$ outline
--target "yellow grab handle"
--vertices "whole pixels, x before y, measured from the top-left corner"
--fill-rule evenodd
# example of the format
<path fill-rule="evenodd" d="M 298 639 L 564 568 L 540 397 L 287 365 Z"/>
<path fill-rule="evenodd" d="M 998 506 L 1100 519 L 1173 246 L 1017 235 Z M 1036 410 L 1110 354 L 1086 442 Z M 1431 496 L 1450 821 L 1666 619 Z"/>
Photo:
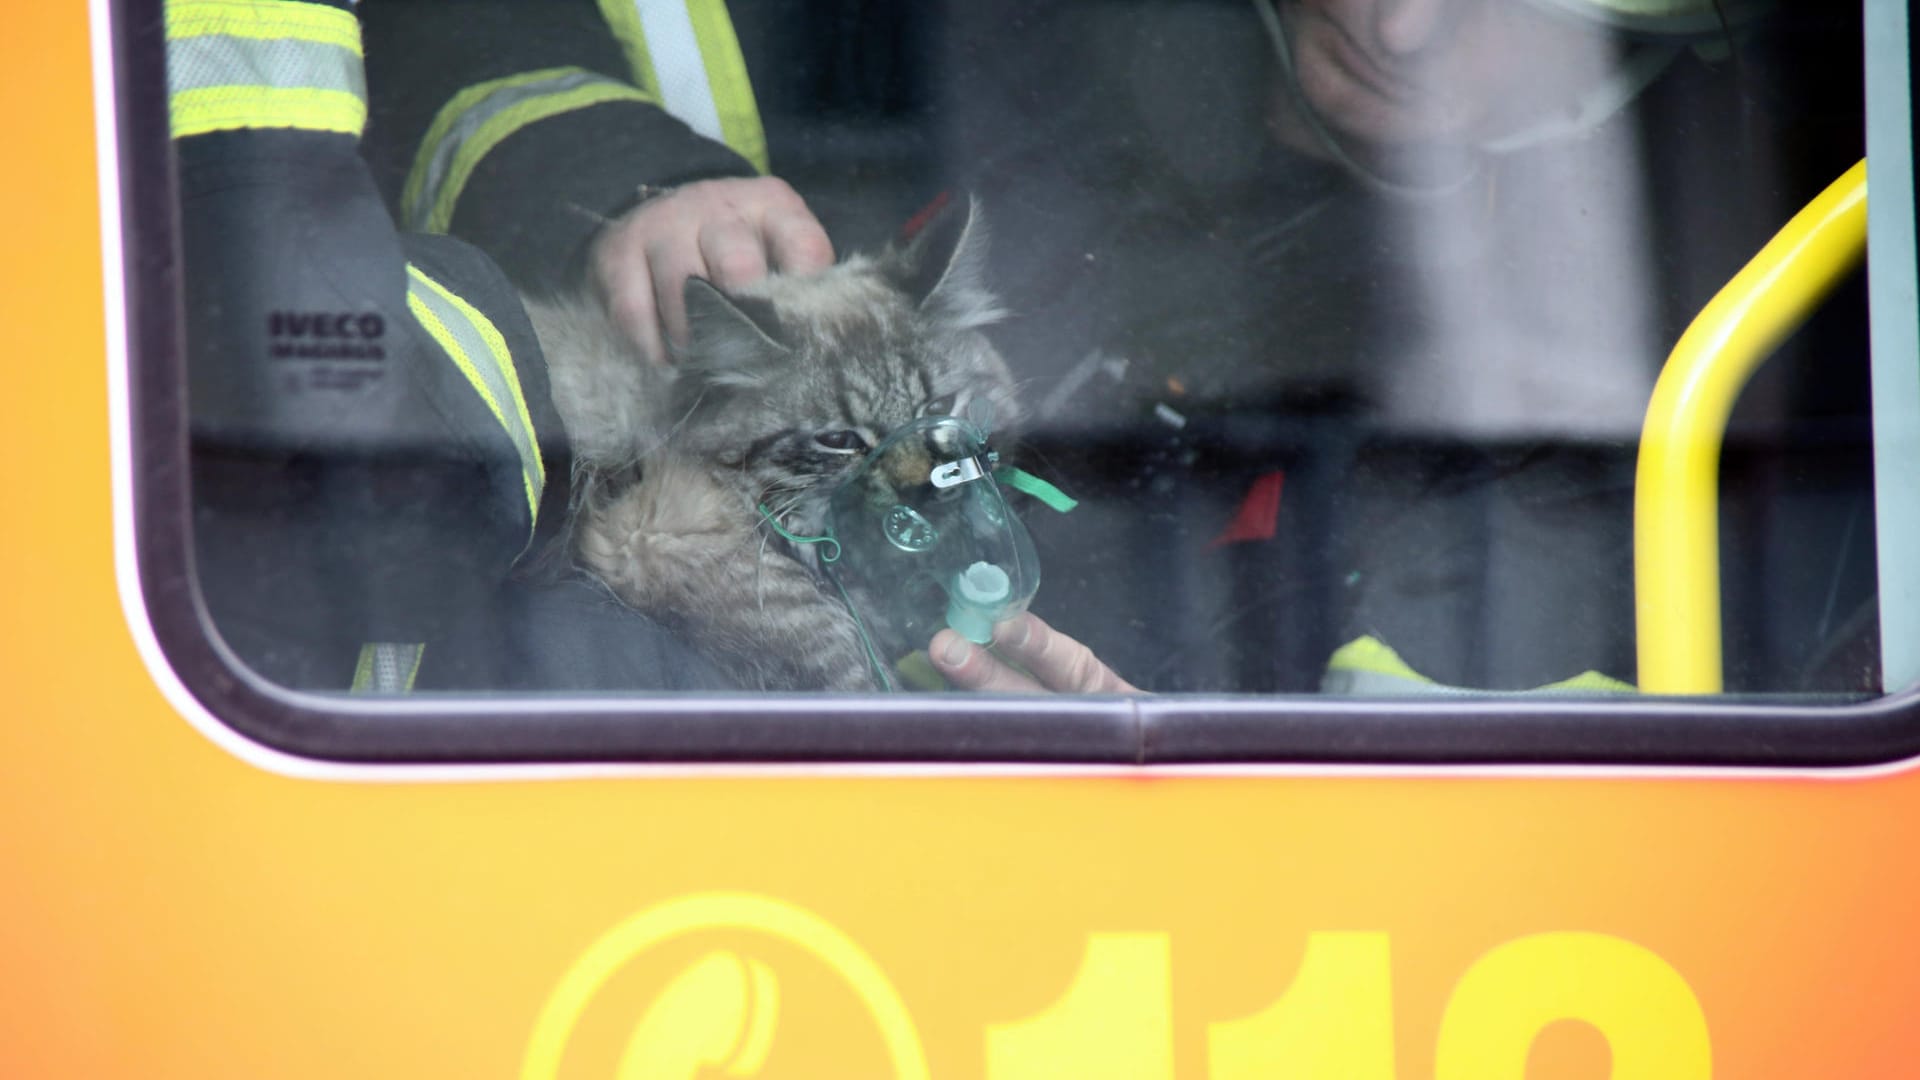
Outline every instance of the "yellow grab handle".
<path fill-rule="evenodd" d="M 1635 519 L 1635 574 L 1639 686 L 1646 693 L 1717 693 L 1723 688 L 1718 543 L 1718 468 L 1725 429 L 1736 397 L 1759 364 L 1861 260 L 1866 244 L 1866 161 L 1860 161 L 1806 206 L 1709 302 L 1676 344 L 1657 382 L 1644 423 L 1637 467 Z"/>

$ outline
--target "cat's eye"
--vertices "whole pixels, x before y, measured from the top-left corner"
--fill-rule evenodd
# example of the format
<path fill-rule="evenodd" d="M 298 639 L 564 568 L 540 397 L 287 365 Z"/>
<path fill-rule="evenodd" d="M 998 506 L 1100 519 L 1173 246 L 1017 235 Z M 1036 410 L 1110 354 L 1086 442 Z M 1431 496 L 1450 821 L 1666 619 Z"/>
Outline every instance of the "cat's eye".
<path fill-rule="evenodd" d="M 931 416 L 952 415 L 957 401 L 957 394 L 950 393 L 933 399 L 926 404 L 922 411 L 922 416 Z"/>
<path fill-rule="evenodd" d="M 854 452 L 868 449 L 867 440 L 856 430 L 844 429 L 820 433 L 815 436 L 815 442 L 825 448 L 838 452 Z"/>

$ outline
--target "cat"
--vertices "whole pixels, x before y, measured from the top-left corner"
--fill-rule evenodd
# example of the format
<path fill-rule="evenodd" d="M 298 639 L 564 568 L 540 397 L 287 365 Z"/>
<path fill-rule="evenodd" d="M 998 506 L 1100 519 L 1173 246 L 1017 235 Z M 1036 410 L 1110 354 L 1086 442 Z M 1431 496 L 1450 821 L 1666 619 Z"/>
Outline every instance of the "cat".
<path fill-rule="evenodd" d="M 1021 416 L 1008 366 L 981 330 L 1003 316 L 999 303 L 983 284 L 985 226 L 970 200 L 938 216 L 909 243 L 850 257 L 814 275 L 772 275 L 754 285 L 723 291 L 697 277 L 685 284 L 690 341 L 670 366 L 650 364 L 616 328 L 601 299 L 587 289 L 559 298 L 527 298 L 528 310 L 548 363 L 553 397 L 573 448 L 576 487 L 569 543 L 574 561 L 630 606 L 676 628 L 744 687 L 771 690 L 871 691 L 877 684 L 860 626 L 822 571 L 813 545 L 791 542 L 769 526 L 758 508 L 764 506 L 787 533 L 806 538 L 824 532 L 829 494 L 891 430 L 926 415 L 985 409 L 1004 430 Z M 866 630 L 882 647 L 881 664 L 927 642 L 895 642 L 869 618 Z"/>

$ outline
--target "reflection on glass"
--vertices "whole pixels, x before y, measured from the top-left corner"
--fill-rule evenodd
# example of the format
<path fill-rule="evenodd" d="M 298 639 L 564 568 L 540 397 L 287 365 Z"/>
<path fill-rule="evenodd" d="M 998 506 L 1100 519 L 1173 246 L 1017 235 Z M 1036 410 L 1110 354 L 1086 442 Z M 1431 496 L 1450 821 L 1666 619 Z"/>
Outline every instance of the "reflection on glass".
<path fill-rule="evenodd" d="M 305 56 L 315 93 L 364 94 L 367 118 L 207 126 L 192 95 L 227 58 L 184 0 L 169 5 L 187 256 L 197 552 L 213 624 L 248 665 L 303 688 L 601 690 L 966 688 L 993 657 L 948 645 L 1025 606 L 1142 691 L 1433 693 L 1451 689 L 1625 693 L 1635 683 L 1632 504 L 1639 424 L 1664 357 L 1688 321 L 1793 212 L 1862 155 L 1860 12 L 1729 0 L 1167 0 L 808 5 L 737 0 L 721 33 L 702 4 L 372 3 L 320 35 L 260 10 L 261 36 Z M 1735 692 L 1878 692 L 1865 304 L 1854 281 L 1780 352 L 1742 398 L 1728 434 L 1721 493 L 1726 687 Z M 906 446 L 924 475 L 838 535 L 832 493 L 889 470 Z M 834 568 L 856 550 L 900 579 L 848 584 Z M 929 435 L 981 414 L 994 430 L 956 450 Z M 596 311 L 588 344 L 543 310 Z M 1019 685 L 1086 689 L 1043 663 Z M 931 259 L 912 256 L 958 227 L 969 239 Z M 972 555 L 921 573 L 959 535 Z"/>

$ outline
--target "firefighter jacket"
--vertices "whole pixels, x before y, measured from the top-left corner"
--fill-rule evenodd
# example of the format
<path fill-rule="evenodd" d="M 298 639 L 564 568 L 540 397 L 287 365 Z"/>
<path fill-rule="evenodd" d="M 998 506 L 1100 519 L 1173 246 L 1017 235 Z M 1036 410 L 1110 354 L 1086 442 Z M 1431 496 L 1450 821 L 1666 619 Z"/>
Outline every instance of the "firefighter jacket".
<path fill-rule="evenodd" d="M 364 6 L 368 79 L 374 90 L 365 157 L 396 218 L 406 230 L 459 236 L 490 254 L 522 288 L 539 289 L 568 284 L 581 265 L 582 248 L 595 231 L 652 192 L 700 179 L 752 175 L 767 168 L 765 142 L 743 60 L 723 0 L 502 0 L 462 4 L 454 18 L 445 4 L 415 0 L 384 0 Z"/>
<path fill-rule="evenodd" d="M 361 26 L 348 6 L 289 0 L 169 0 L 165 8 L 171 118 L 181 207 L 196 556 L 206 603 L 218 634 L 250 667 L 282 684 L 308 688 L 718 686 L 720 676 L 657 628 L 579 581 L 524 582 L 527 564 L 546 549 L 566 510 L 565 446 L 535 339 L 511 282 L 481 250 L 447 236 L 396 228 L 358 146 L 369 116 Z M 429 228 L 458 206 L 458 177 L 472 184 L 472 140 L 423 181 Z M 484 142 L 486 122 L 458 129 Z"/>

